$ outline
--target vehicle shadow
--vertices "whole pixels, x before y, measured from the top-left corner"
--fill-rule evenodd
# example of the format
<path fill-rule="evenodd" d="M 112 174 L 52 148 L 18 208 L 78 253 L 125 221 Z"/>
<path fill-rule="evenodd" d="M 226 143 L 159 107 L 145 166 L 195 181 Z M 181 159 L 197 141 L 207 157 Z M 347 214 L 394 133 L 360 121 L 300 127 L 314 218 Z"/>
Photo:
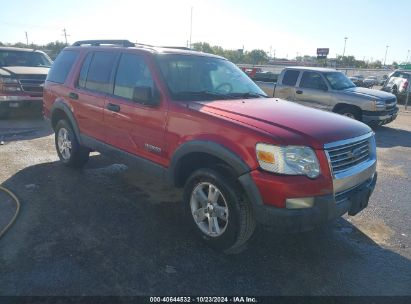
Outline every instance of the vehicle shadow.
<path fill-rule="evenodd" d="M 41 117 L 19 117 L 15 118 L 1 119 L 0 122 L 0 141 L 7 142 L 15 141 L 19 140 L 29 140 L 42 137 L 47 136 L 53 133 L 53 131 L 50 125 L 49 121 Z"/>
<path fill-rule="evenodd" d="M 411 147 L 411 131 L 400 129 L 392 128 L 389 126 L 380 126 L 375 130 L 376 136 L 376 143 L 377 147 L 381 148 L 402 147 Z"/>
<path fill-rule="evenodd" d="M 16 223 L 0 242 L 0 295 L 144 295 L 153 294 L 170 295 L 393 295 L 411 295 L 411 262 L 406 258 L 377 244 L 348 221 L 341 219 L 323 229 L 300 234 L 274 234 L 260 229 L 242 253 L 228 256 L 214 251 L 196 239 L 183 218 L 183 214 L 180 193 L 143 174 L 137 169 L 130 169 L 100 155 L 91 157 L 89 164 L 82 171 L 66 168 L 57 162 L 45 163 L 25 168 L 7 180 L 4 184 L 18 195 L 22 204 L 21 213 Z"/>

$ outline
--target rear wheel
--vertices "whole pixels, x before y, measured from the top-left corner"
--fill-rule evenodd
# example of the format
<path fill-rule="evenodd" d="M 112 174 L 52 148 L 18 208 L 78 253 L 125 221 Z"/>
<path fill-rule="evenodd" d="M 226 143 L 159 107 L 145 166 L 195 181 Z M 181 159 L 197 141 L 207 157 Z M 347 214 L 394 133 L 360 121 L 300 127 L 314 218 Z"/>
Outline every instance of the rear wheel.
<path fill-rule="evenodd" d="M 348 107 L 343 107 L 337 110 L 336 113 L 340 114 L 347 117 L 357 120 L 361 120 L 361 114 L 360 110 L 356 109 L 357 108 L 346 106 Z"/>
<path fill-rule="evenodd" d="M 184 200 L 187 220 L 189 221 L 199 237 L 210 246 L 226 253 L 233 253 L 239 250 L 242 246 L 251 236 L 255 227 L 255 222 L 252 208 L 241 188 L 237 183 L 233 177 L 221 173 L 214 169 L 209 169 L 205 168 L 197 170 L 191 175 L 186 183 L 184 190 Z"/>
<path fill-rule="evenodd" d="M 60 120 L 57 124 L 55 130 L 55 144 L 58 155 L 60 159 L 66 166 L 75 168 L 79 168 L 85 165 L 89 158 L 89 149 L 80 145 L 76 136 L 70 124 L 65 120 Z"/>

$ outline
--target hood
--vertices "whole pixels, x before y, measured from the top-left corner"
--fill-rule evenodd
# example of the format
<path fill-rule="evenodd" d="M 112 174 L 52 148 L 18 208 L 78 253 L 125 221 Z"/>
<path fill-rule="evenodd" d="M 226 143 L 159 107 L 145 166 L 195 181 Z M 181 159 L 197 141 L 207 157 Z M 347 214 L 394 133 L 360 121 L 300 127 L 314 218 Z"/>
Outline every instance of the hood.
<path fill-rule="evenodd" d="M 324 144 L 344 139 L 356 137 L 371 132 L 371 130 L 367 125 L 349 118 L 336 114 L 299 105 L 295 103 L 273 98 L 257 98 L 259 99 L 230 100 L 210 101 L 204 102 L 193 102 L 188 106 L 192 109 L 225 117 L 256 128 L 268 133 L 280 144 L 289 145 L 307 145 L 317 149 L 322 149 Z"/>
<path fill-rule="evenodd" d="M 378 90 L 371 89 L 360 87 L 353 87 L 355 88 L 350 88 L 340 92 L 347 94 L 351 96 L 356 96 L 361 97 L 372 100 L 377 99 L 390 99 L 395 97 L 393 94 Z"/>
<path fill-rule="evenodd" d="M 9 66 L 5 67 L 0 67 L 0 75 L 4 75 L 8 76 L 13 75 L 47 75 L 48 72 L 50 68 L 46 67 L 35 67 L 15 66 Z"/>

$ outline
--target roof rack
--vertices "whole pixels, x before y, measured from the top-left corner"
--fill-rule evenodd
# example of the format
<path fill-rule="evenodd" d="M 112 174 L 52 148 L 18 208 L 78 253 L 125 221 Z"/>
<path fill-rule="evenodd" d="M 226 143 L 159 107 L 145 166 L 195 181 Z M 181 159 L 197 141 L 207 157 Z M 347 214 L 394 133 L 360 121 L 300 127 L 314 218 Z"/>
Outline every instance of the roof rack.
<path fill-rule="evenodd" d="M 187 47 L 171 46 L 160 46 L 160 48 L 166 48 L 175 49 L 186 50 L 190 50 L 192 51 L 193 49 Z"/>
<path fill-rule="evenodd" d="M 72 44 L 74 45 L 71 46 L 77 46 L 88 45 L 92 46 L 109 45 L 116 45 L 124 47 L 135 47 L 135 44 L 127 40 L 85 40 L 81 41 L 78 41 Z"/>

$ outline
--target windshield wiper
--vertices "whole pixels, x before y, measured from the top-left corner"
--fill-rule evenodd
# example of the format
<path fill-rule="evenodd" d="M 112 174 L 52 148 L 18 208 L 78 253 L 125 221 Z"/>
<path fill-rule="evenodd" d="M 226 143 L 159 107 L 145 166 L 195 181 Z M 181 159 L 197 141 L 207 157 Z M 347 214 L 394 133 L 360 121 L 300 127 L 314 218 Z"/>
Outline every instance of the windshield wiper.
<path fill-rule="evenodd" d="M 201 97 L 228 99 L 230 98 L 230 95 L 216 92 L 204 90 L 205 91 L 185 91 L 174 93 L 175 96 L 183 97 L 181 96 L 188 97 Z"/>
<path fill-rule="evenodd" d="M 229 96 L 240 98 L 268 98 L 268 96 L 263 94 L 252 92 L 248 92 L 244 93 L 230 93 Z"/>

